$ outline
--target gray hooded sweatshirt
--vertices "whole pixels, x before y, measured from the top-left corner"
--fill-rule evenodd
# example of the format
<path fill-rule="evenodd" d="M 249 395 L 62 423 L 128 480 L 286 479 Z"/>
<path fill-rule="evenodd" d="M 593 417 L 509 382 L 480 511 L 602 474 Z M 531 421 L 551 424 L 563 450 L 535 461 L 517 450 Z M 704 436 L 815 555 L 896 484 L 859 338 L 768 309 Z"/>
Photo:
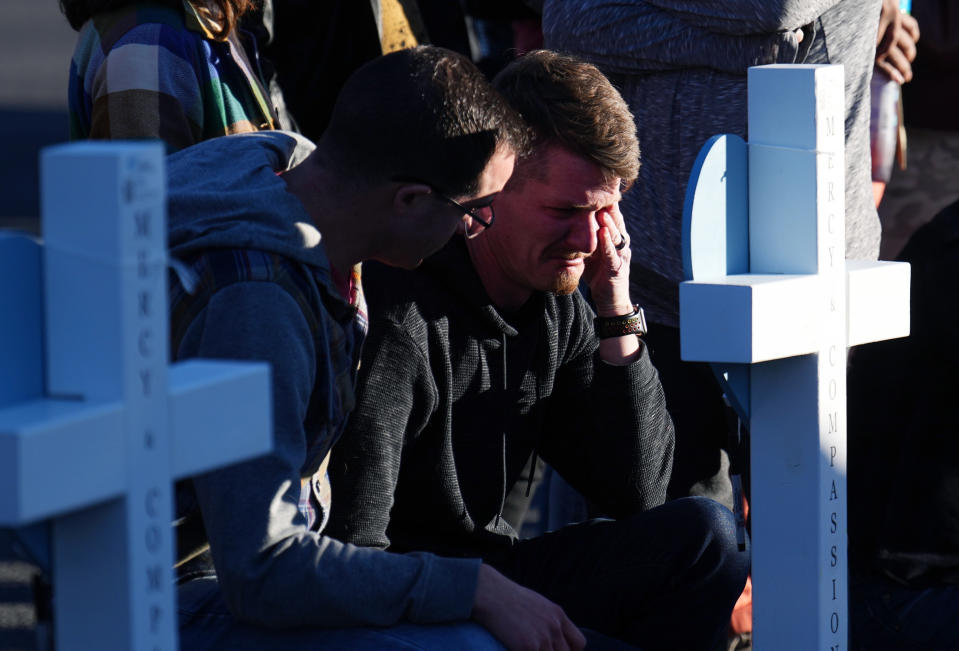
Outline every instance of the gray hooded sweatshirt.
<path fill-rule="evenodd" d="M 881 230 L 871 190 L 869 135 L 869 82 L 873 64 L 880 0 L 583 0 L 546 0 L 542 13 L 546 47 L 581 56 L 604 71 L 626 99 L 634 115 L 641 149 L 639 178 L 623 199 L 622 210 L 632 237 L 631 295 L 642 303 L 651 322 L 678 327 L 678 284 L 683 278 L 681 255 L 682 211 L 688 177 L 701 146 L 714 134 L 733 133 L 746 138 L 746 71 L 749 66 L 776 63 L 838 63 L 844 65 L 846 110 L 846 258 L 874 259 L 878 256 Z M 795 31 L 802 28 L 802 42 Z"/>
<path fill-rule="evenodd" d="M 424 623 L 464 620 L 470 617 L 480 561 L 471 559 L 444 559 L 428 554 L 393 554 L 342 543 L 314 530 L 298 506 L 302 477 L 311 475 L 342 429 L 343 422 L 331 423 L 325 413 L 343 421 L 352 405 L 352 385 L 342 386 L 342 377 L 325 377 L 332 359 L 358 353 L 344 350 L 344 341 L 330 340 L 322 350 L 302 306 L 282 286 L 268 280 L 234 282 L 217 290 L 190 322 L 173 356 L 265 360 L 272 365 L 275 449 L 271 455 L 195 477 L 177 498 L 195 499 L 224 597 L 237 619 L 270 627 L 336 627 L 393 624 L 403 620 Z M 282 256 L 304 270 L 311 305 L 320 306 L 310 318 L 334 330 L 357 314 L 330 285 L 331 272 L 321 237 L 302 204 L 289 192 L 278 174 L 296 165 L 314 148 L 310 142 L 292 134 L 264 132 L 208 140 L 168 157 L 170 255 L 187 263 L 178 273 L 184 288 L 192 283 L 189 262 L 197 253 L 218 249 L 245 249 Z M 340 393 L 347 396 L 339 407 L 316 404 Z M 221 433 L 227 445 L 229 432 Z"/>

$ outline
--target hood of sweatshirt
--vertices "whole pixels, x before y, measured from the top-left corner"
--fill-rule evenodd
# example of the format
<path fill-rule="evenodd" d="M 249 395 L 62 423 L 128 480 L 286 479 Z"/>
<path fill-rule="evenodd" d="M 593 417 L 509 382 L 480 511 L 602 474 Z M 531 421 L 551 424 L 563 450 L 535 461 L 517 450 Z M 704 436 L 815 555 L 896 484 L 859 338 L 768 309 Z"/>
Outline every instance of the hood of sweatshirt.
<path fill-rule="evenodd" d="M 315 148 L 310 141 L 296 134 L 277 131 L 265 131 L 209 139 L 167 157 L 168 193 L 168 246 L 173 257 L 185 256 L 196 250 L 215 248 L 251 248 L 279 254 L 314 267 L 328 267 L 327 255 L 320 243 L 322 238 L 302 203 L 288 189 L 279 174 L 301 163 Z"/>

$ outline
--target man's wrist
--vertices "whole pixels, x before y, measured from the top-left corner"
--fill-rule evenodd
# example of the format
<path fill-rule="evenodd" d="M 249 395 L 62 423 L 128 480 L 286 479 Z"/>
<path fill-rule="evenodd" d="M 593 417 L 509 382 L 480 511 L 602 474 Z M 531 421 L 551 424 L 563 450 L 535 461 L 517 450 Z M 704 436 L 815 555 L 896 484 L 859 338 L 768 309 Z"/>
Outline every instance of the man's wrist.
<path fill-rule="evenodd" d="M 601 318 L 615 318 L 628 316 L 634 313 L 637 307 L 627 299 L 626 301 L 619 301 L 602 304 L 595 302 L 596 315 Z"/>
<path fill-rule="evenodd" d="M 598 316 L 594 321 L 594 329 L 598 338 L 602 339 L 632 335 L 644 336 L 648 330 L 643 309 L 638 305 L 632 305 L 630 310 L 624 314 L 612 316 Z"/>

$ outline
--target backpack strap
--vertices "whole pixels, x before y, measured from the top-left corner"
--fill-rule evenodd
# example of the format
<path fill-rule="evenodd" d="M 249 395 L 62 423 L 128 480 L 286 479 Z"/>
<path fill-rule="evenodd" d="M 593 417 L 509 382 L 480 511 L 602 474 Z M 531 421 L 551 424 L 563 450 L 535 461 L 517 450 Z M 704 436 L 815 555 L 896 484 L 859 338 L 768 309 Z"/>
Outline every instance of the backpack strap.
<path fill-rule="evenodd" d="M 172 260 L 169 286 L 170 334 L 171 355 L 176 360 L 181 345 L 190 327 L 217 292 L 236 283 L 254 281 L 267 281 L 282 287 L 296 302 L 306 320 L 315 344 L 323 338 L 317 294 L 308 270 L 302 265 L 277 254 L 253 249 L 223 249 L 204 250 L 186 259 Z M 208 541 L 191 481 L 187 479 L 176 483 L 176 504 L 177 572 L 181 579 L 212 571 L 212 563 L 208 551 Z"/>
<path fill-rule="evenodd" d="M 270 281 L 283 288 L 297 303 L 315 339 L 320 323 L 317 317 L 319 306 L 315 304 L 315 292 L 311 292 L 311 281 L 305 267 L 278 254 L 251 249 L 208 249 L 172 267 L 169 302 L 171 319 L 170 330 L 171 353 L 175 359 L 186 332 L 195 319 L 205 308 L 214 294 L 225 287 L 239 282 L 256 281 Z"/>

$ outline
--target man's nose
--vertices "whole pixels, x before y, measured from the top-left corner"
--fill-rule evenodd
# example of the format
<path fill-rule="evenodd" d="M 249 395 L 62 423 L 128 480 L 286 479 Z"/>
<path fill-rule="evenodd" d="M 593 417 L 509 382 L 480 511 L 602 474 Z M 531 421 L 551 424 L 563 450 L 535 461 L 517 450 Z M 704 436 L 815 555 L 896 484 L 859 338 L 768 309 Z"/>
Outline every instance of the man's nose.
<path fill-rule="evenodd" d="M 597 235 L 598 230 L 597 213 L 594 212 L 585 213 L 579 218 L 574 220 L 567 238 L 567 242 L 571 249 L 580 252 L 591 254 L 595 251 L 598 242 Z"/>

